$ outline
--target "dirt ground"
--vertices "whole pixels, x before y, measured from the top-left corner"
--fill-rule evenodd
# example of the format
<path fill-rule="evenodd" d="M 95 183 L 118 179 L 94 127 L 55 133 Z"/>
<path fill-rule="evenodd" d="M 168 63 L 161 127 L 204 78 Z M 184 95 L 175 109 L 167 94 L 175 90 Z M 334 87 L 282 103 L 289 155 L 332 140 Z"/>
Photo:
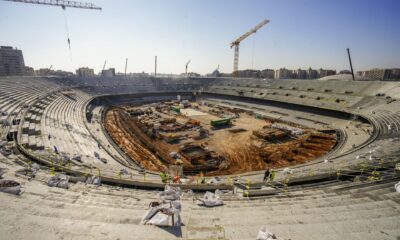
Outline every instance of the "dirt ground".
<path fill-rule="evenodd" d="M 139 128 L 124 114 L 122 110 L 114 109 L 109 110 L 106 114 L 105 128 L 114 140 L 129 156 L 142 164 L 147 169 L 155 171 L 162 171 L 166 169 L 169 164 L 173 164 L 174 160 L 169 155 L 170 152 L 178 152 L 181 145 L 188 142 L 202 145 L 224 157 L 224 159 L 220 165 L 218 170 L 207 172 L 206 175 L 236 174 L 251 171 L 262 170 L 268 168 L 276 168 L 290 166 L 309 161 L 319 157 L 327 153 L 334 145 L 336 141 L 334 135 L 325 134 L 314 131 L 310 129 L 306 129 L 304 134 L 288 140 L 273 143 L 262 140 L 253 135 L 253 131 L 261 129 L 265 126 L 272 123 L 267 120 L 255 118 L 255 116 L 247 113 L 240 113 L 238 118 L 234 119 L 232 127 L 215 130 L 211 129 L 210 120 L 220 119 L 215 114 L 208 114 L 209 107 L 201 106 L 196 110 L 206 114 L 196 114 L 196 111 L 187 111 L 190 118 L 198 120 L 203 128 L 209 130 L 209 136 L 201 140 L 186 139 L 176 144 L 170 144 L 158 139 L 152 139 Z M 180 115 L 176 117 L 178 123 L 189 119 L 188 116 Z M 239 129 L 246 130 L 239 132 L 232 132 L 228 130 Z M 190 162 L 184 159 L 184 166 L 190 166 Z"/>
<path fill-rule="evenodd" d="M 149 170 L 156 171 L 165 171 L 165 167 L 163 163 L 149 150 L 143 145 L 135 134 L 132 134 L 132 130 L 122 120 L 116 109 L 106 112 L 105 122 L 104 125 L 109 134 L 120 148 L 129 156 L 133 159 L 141 164 L 145 168 Z"/>

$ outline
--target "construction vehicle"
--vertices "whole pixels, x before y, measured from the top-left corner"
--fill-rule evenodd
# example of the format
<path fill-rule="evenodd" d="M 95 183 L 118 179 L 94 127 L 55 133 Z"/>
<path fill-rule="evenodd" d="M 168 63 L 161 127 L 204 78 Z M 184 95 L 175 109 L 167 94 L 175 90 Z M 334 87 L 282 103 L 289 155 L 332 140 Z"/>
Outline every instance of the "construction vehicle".
<path fill-rule="evenodd" d="M 210 123 L 213 129 L 219 129 L 217 128 L 227 127 L 231 125 L 231 119 L 229 118 L 224 118 L 226 119 L 215 120 L 211 120 L 211 122 Z"/>

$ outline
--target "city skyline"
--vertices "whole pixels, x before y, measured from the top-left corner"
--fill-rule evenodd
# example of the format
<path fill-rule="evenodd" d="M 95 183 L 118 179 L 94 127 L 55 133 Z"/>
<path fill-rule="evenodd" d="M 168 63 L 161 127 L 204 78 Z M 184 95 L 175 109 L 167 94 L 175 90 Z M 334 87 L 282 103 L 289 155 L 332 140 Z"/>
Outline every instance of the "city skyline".
<path fill-rule="evenodd" d="M 295 69 L 319 68 L 340 70 L 349 69 L 346 48 L 351 48 L 355 71 L 377 68 L 389 68 L 398 67 L 400 47 L 398 43 L 400 34 L 400 30 L 396 27 L 400 21 L 400 17 L 394 13 L 400 5 L 397 1 L 358 1 L 337 1 L 333 2 L 304 0 L 300 1 L 253 1 L 251 5 L 244 1 L 193 1 L 189 2 L 167 1 L 123 1 L 113 2 L 100 0 L 91 2 L 102 7 L 102 11 L 94 11 L 67 9 L 66 14 L 72 51 L 72 62 L 69 55 L 65 23 L 61 8 L 0 1 L 0 28 L 5 34 L 0 41 L 0 45 L 17 47 L 23 51 L 26 65 L 36 69 L 50 67 L 74 72 L 80 67 L 93 68 L 98 73 L 107 59 L 107 68 L 113 67 L 118 72 L 124 72 L 125 61 L 128 57 L 128 72 L 145 72 L 152 73 L 154 69 L 154 56 L 158 55 L 158 72 L 179 74 L 183 72 L 185 63 L 190 59 L 189 71 L 204 74 L 210 73 L 220 65 L 220 71 L 228 73 L 232 71 L 233 63 L 233 50 L 229 48 L 229 43 L 258 23 L 261 19 L 268 19 L 272 22 L 244 41 L 240 46 L 239 70 L 252 69 L 282 68 Z"/>

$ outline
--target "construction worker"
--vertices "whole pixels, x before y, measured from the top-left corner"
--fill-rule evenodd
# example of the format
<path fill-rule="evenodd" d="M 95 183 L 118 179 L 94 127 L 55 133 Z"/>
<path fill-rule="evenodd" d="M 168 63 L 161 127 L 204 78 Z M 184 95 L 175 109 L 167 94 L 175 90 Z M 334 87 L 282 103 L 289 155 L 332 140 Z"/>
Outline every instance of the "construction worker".
<path fill-rule="evenodd" d="M 275 171 L 273 170 L 271 170 L 269 177 L 270 181 L 272 182 L 274 180 L 275 176 Z"/>
<path fill-rule="evenodd" d="M 205 179 L 204 174 L 201 170 L 200 175 L 201 184 L 204 184 L 205 183 Z"/>
<path fill-rule="evenodd" d="M 180 177 L 177 175 L 176 174 L 173 178 L 173 183 L 175 184 L 180 182 Z"/>
<path fill-rule="evenodd" d="M 270 169 L 268 168 L 265 172 L 264 174 L 263 181 L 266 181 L 270 176 Z"/>
<path fill-rule="evenodd" d="M 166 183 L 167 179 L 167 175 L 163 172 L 161 172 L 160 175 L 161 179 L 163 183 Z"/>

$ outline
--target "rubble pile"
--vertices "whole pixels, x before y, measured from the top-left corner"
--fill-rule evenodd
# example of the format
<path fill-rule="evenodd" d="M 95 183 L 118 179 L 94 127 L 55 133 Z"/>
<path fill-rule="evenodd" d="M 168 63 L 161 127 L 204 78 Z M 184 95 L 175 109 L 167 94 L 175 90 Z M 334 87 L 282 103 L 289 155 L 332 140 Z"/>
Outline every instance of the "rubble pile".
<path fill-rule="evenodd" d="M 180 214 L 182 207 L 180 200 L 182 193 L 181 189 L 178 187 L 173 187 L 166 185 L 164 190 L 159 196 L 160 200 L 149 203 L 149 208 L 142 218 L 141 223 L 145 225 L 153 225 L 163 227 L 172 227 L 181 226 L 181 219 Z"/>

